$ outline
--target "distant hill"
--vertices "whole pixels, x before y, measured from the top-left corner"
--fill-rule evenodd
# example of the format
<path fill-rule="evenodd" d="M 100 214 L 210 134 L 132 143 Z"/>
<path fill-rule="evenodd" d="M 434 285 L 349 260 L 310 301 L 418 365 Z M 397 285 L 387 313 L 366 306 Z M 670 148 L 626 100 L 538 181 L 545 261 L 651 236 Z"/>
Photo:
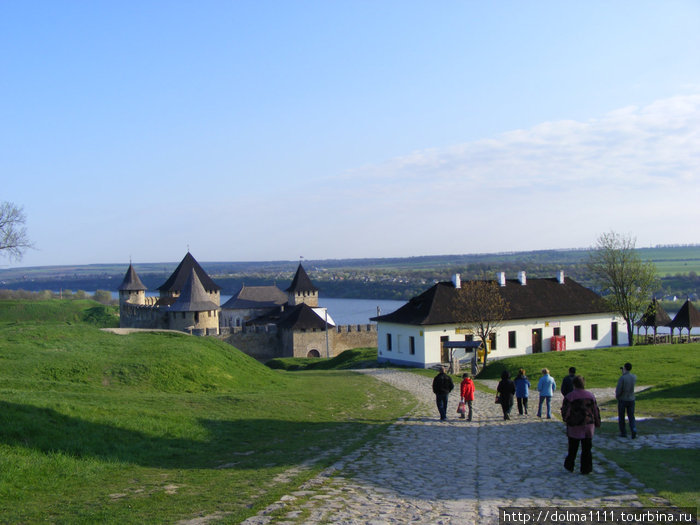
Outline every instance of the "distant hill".
<path fill-rule="evenodd" d="M 587 286 L 593 286 L 584 264 L 588 257 L 589 249 L 563 249 L 483 254 L 439 255 L 399 258 L 379 258 L 304 260 L 303 264 L 312 279 L 325 297 L 343 297 L 389 299 L 406 299 L 420 292 L 437 281 L 448 280 L 453 273 L 460 273 L 466 279 L 493 278 L 496 272 L 505 271 L 507 275 L 514 276 L 521 270 L 526 270 L 531 277 L 553 277 L 560 268 L 569 276 Z M 129 265 L 122 263 L 67 266 L 55 266 L 16 268 L 0 270 L 0 288 L 33 290 L 105 290 L 116 291 Z M 697 298 L 700 291 L 700 244 L 679 246 L 661 246 L 639 249 L 640 256 L 656 264 L 661 283 L 657 295 Z M 231 295 L 244 283 L 248 285 L 276 284 L 283 289 L 288 287 L 299 261 L 217 262 L 199 262 L 222 289 L 222 294 Z M 178 262 L 134 264 L 138 274 L 149 290 L 156 290 L 174 270 Z"/>

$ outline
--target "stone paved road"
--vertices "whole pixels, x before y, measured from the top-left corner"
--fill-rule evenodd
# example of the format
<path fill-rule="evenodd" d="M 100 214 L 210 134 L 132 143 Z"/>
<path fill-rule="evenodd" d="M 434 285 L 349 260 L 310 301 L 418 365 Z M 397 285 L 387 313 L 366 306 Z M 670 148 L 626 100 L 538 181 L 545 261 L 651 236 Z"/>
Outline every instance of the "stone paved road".
<path fill-rule="evenodd" d="M 420 400 L 419 408 L 412 414 L 394 424 L 382 439 L 368 444 L 267 509 L 245 521 L 245 525 L 282 524 L 438 524 L 498 524 L 498 506 L 580 506 L 593 507 L 641 505 L 637 494 L 648 490 L 644 486 L 596 451 L 596 441 L 594 437 L 594 471 L 587 476 L 571 472 L 563 470 L 566 442 L 563 424 L 556 419 L 548 420 L 535 417 L 536 406 L 530 408 L 530 416 L 519 416 L 515 408 L 511 421 L 503 421 L 500 406 L 495 404 L 492 395 L 477 392 L 473 422 L 457 419 L 458 387 L 451 396 L 449 406 L 450 418 L 446 423 L 438 420 L 429 378 L 396 370 L 370 370 L 365 372 L 410 392 Z M 536 392 L 530 403 L 536 403 Z"/>

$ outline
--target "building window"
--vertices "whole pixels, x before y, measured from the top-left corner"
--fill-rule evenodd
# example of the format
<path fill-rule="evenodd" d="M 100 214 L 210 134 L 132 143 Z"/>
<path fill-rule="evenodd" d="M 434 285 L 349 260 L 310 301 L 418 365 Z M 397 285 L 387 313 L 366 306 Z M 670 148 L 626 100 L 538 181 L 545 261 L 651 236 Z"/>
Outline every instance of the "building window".
<path fill-rule="evenodd" d="M 595 341 L 598 340 L 598 325 L 596 324 L 592 324 L 591 327 L 591 339 Z"/>
<path fill-rule="evenodd" d="M 559 336 L 561 335 L 561 331 L 560 327 L 557 327 L 553 328 L 553 335 L 555 336 Z"/>
<path fill-rule="evenodd" d="M 389 333 L 387 333 L 386 347 L 387 351 L 391 351 L 392 349 L 392 335 Z"/>
<path fill-rule="evenodd" d="M 516 332 L 514 331 L 509 331 L 508 334 L 508 340 L 509 348 L 516 348 L 517 344 L 516 339 Z"/>
<path fill-rule="evenodd" d="M 411 355 L 415 355 L 415 337 L 413 336 L 409 336 L 409 352 Z"/>
<path fill-rule="evenodd" d="M 579 325 L 575 325 L 574 328 L 574 341 L 577 342 L 581 342 L 581 326 Z"/>

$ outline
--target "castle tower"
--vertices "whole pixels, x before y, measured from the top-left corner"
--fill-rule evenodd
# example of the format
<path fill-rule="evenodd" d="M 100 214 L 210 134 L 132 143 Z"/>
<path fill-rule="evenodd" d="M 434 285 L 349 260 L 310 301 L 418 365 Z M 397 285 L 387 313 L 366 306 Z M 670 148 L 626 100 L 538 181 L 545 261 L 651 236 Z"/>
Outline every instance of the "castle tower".
<path fill-rule="evenodd" d="M 120 326 L 127 326 L 128 322 L 128 316 L 127 311 L 128 305 L 144 305 L 146 301 L 145 294 L 146 288 L 141 281 L 131 263 L 121 284 L 118 289 L 119 293 L 120 317 Z"/>
<path fill-rule="evenodd" d="M 318 307 L 318 289 L 312 283 L 300 262 L 297 271 L 290 286 L 285 290 L 288 295 L 288 304 L 291 306 L 296 306 L 300 304 L 305 304 L 311 307 Z"/>
<path fill-rule="evenodd" d="M 123 303 L 128 303 L 136 305 L 141 305 L 145 304 L 145 294 L 146 288 L 141 281 L 131 263 L 130 264 L 123 280 L 118 289 L 119 291 L 120 306 Z"/>
<path fill-rule="evenodd" d="M 220 304 L 220 288 L 209 276 L 202 268 L 192 255 L 188 252 L 176 269 L 166 282 L 158 288 L 161 299 L 170 299 L 177 298 L 181 293 L 193 270 L 196 274 L 198 279 L 204 290 L 210 295 L 210 300 L 216 303 L 217 309 Z M 166 301 L 167 304 L 172 301 Z"/>
<path fill-rule="evenodd" d="M 213 301 L 210 294 L 204 287 L 194 268 L 192 268 L 189 275 L 176 300 L 168 309 L 168 327 L 173 330 L 200 331 L 204 334 L 219 333 L 219 304 Z"/>

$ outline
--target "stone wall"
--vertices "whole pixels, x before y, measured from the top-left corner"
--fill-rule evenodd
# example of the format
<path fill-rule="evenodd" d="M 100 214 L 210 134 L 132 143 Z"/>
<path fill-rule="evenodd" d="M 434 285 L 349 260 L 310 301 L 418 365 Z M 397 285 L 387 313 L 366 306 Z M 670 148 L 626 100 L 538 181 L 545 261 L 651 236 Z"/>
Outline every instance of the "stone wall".
<path fill-rule="evenodd" d="M 361 325 L 345 325 L 336 327 L 335 333 L 333 339 L 333 347 L 336 355 L 346 350 L 358 348 L 372 348 L 377 347 L 377 324 L 363 324 Z"/>
<path fill-rule="evenodd" d="M 248 355 L 262 362 L 279 357 L 334 357 L 346 350 L 357 348 L 377 347 L 377 325 L 369 324 L 363 325 L 346 325 L 333 328 L 329 330 L 327 340 L 325 330 L 318 330 L 301 332 L 277 331 L 275 326 L 261 327 L 228 327 L 222 328 L 220 338 Z"/>
<path fill-rule="evenodd" d="M 120 328 L 167 328 L 167 323 L 166 314 L 160 308 L 144 305 L 134 305 L 128 303 L 120 305 Z"/>
<path fill-rule="evenodd" d="M 276 329 L 265 329 L 268 327 L 256 327 L 256 329 L 243 329 L 240 327 L 230 328 L 221 328 L 220 339 L 259 361 L 264 362 L 277 357 L 282 357 L 280 340 Z"/>
<path fill-rule="evenodd" d="M 196 331 L 204 333 L 213 333 L 218 334 L 219 328 L 219 324 L 218 311 L 214 310 L 209 311 L 193 312 L 168 312 L 168 329 L 190 332 Z"/>

